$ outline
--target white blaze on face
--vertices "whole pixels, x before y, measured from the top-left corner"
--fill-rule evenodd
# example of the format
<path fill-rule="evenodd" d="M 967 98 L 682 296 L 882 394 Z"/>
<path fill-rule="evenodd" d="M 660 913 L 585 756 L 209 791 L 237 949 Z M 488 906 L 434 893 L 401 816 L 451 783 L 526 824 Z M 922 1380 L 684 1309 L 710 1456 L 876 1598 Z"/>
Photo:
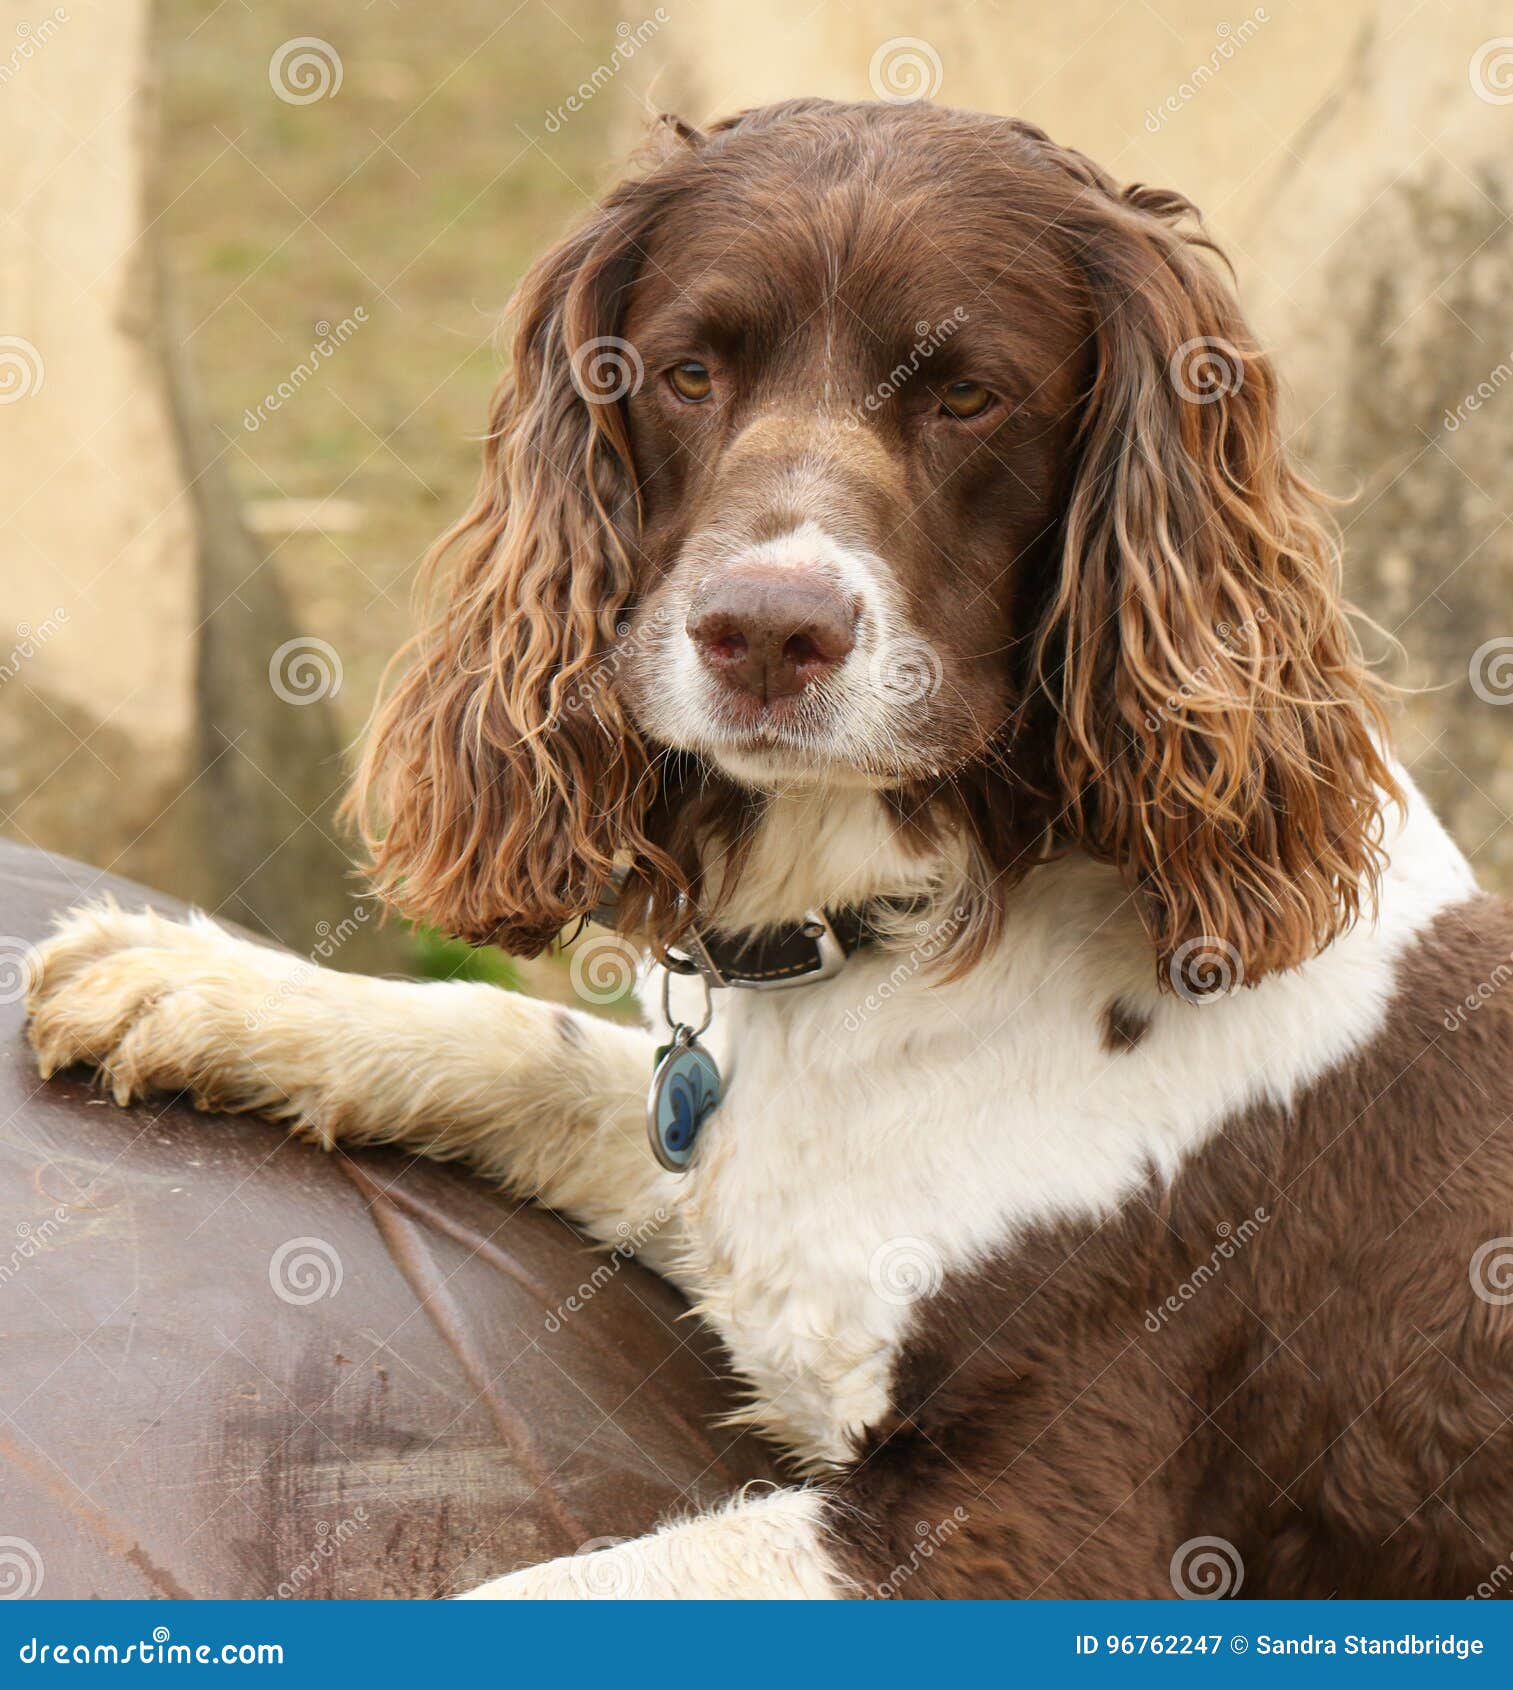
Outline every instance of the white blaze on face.
<path fill-rule="evenodd" d="M 653 730 L 670 742 L 709 754 L 739 778 L 765 778 L 781 772 L 782 753 L 739 748 L 721 708 L 721 685 L 706 667 L 683 628 L 694 593 L 722 569 L 750 565 L 821 573 L 858 606 L 854 650 L 835 672 L 817 683 L 804 701 L 803 724 L 778 733 L 776 740 L 820 758 L 844 763 L 855 757 L 875 762 L 898 737 L 898 725 L 886 721 L 892 707 L 918 700 L 901 700 L 876 684 L 889 651 L 922 643 L 906 633 L 897 609 L 897 590 L 886 564 L 874 553 L 840 540 L 821 521 L 808 517 L 780 535 L 749 545 L 704 535 L 692 541 L 681 562 L 657 690 L 649 709 Z"/>

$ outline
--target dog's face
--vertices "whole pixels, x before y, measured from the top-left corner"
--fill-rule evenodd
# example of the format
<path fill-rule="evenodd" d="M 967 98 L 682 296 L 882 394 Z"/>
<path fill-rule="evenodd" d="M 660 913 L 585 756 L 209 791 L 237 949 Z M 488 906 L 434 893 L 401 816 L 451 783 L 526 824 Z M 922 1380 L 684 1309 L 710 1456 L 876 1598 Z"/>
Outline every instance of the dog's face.
<path fill-rule="evenodd" d="M 935 132 L 902 124 L 886 155 L 793 177 L 792 145 L 771 131 L 728 153 L 720 169 L 694 174 L 651 234 L 622 322 L 623 339 L 642 376 L 624 402 L 641 506 L 636 585 L 618 684 L 633 718 L 654 742 L 697 754 L 741 781 L 826 780 L 887 785 L 969 765 L 1000 731 L 1014 704 L 1008 649 L 1025 638 L 1036 564 L 1048 553 L 1065 499 L 1075 426 L 1094 370 L 1091 324 L 1072 275 L 1054 251 L 1026 254 L 1040 227 L 1022 208 L 1024 166 L 991 159 L 967 129 Z"/>
<path fill-rule="evenodd" d="M 991 938 L 1004 894 L 1054 844 L 1118 865 L 1162 964 L 1194 943 L 1222 951 L 1248 982 L 1307 958 L 1369 903 L 1379 867 L 1380 801 L 1394 789 L 1377 743 L 1382 717 L 1338 594 L 1336 551 L 1313 492 L 1291 467 L 1277 423 L 1275 382 L 1184 199 L 1152 188 L 1120 189 L 1092 163 L 1022 123 L 920 107 L 799 102 L 741 115 L 703 136 L 670 124 L 665 154 L 541 260 L 519 290 L 512 370 L 496 394 L 477 503 L 439 547 L 444 598 L 370 735 L 357 791 L 382 889 L 440 927 L 533 953 L 593 906 L 615 866 L 631 869 L 621 908 L 654 941 L 675 935 L 713 849 L 728 892 L 767 791 L 786 782 L 871 787 L 911 848 L 933 850 L 948 831 L 969 864 L 963 946 Z"/>

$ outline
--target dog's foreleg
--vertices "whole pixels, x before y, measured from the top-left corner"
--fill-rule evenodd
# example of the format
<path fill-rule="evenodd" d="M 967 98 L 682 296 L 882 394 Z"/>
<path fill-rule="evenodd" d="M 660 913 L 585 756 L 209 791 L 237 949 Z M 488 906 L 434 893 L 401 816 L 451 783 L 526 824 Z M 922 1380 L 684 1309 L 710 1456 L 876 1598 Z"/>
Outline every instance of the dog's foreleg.
<path fill-rule="evenodd" d="M 722 1507 L 681 1522 L 664 1525 L 650 1535 L 533 1566 L 492 1581 L 468 1593 L 466 1599 L 829 1599 L 847 1596 L 853 1589 L 829 1552 L 826 1496 L 816 1489 L 787 1489 L 746 1494 Z"/>
<path fill-rule="evenodd" d="M 29 1035 L 44 1075 L 73 1062 L 95 1066 L 122 1105 L 149 1092 L 189 1091 L 203 1108 L 262 1112 L 323 1143 L 395 1143 L 433 1157 L 465 1160 L 484 1174 L 573 1215 L 595 1234 L 618 1243 L 629 1228 L 648 1228 L 647 1257 L 655 1261 L 660 1174 L 646 1146 L 641 1104 L 654 1059 L 651 1035 L 486 985 L 395 981 L 335 973 L 277 950 L 231 936 L 203 917 L 186 924 L 103 905 L 72 913 L 35 955 Z"/>

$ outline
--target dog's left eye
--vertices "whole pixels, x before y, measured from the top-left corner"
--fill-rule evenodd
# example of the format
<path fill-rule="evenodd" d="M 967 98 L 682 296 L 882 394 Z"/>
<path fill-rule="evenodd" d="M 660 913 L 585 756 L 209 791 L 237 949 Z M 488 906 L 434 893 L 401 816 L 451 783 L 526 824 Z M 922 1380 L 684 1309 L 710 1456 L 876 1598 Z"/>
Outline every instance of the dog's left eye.
<path fill-rule="evenodd" d="M 969 381 L 959 381 L 945 388 L 940 395 L 942 410 L 945 414 L 960 420 L 969 420 L 983 414 L 993 402 L 994 394 L 981 384 Z"/>
<path fill-rule="evenodd" d="M 698 403 L 708 399 L 712 391 L 712 378 L 707 368 L 699 362 L 689 360 L 672 367 L 667 373 L 668 381 L 680 398 L 690 403 Z"/>

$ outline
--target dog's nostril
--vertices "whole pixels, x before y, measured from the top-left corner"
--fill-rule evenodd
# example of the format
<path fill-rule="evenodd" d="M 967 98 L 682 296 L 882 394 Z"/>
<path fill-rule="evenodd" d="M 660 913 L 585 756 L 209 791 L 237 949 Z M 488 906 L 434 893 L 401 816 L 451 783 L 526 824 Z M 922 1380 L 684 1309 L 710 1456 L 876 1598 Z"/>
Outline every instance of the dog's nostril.
<path fill-rule="evenodd" d="M 710 657 L 723 662 L 737 662 L 746 657 L 748 650 L 748 642 L 744 634 L 737 631 L 730 631 L 704 641 L 704 648 Z"/>
<path fill-rule="evenodd" d="M 846 658 L 855 644 L 856 605 L 819 571 L 746 564 L 704 583 L 695 595 L 685 627 L 704 661 L 731 687 L 750 693 L 765 703 L 796 694 Z"/>

